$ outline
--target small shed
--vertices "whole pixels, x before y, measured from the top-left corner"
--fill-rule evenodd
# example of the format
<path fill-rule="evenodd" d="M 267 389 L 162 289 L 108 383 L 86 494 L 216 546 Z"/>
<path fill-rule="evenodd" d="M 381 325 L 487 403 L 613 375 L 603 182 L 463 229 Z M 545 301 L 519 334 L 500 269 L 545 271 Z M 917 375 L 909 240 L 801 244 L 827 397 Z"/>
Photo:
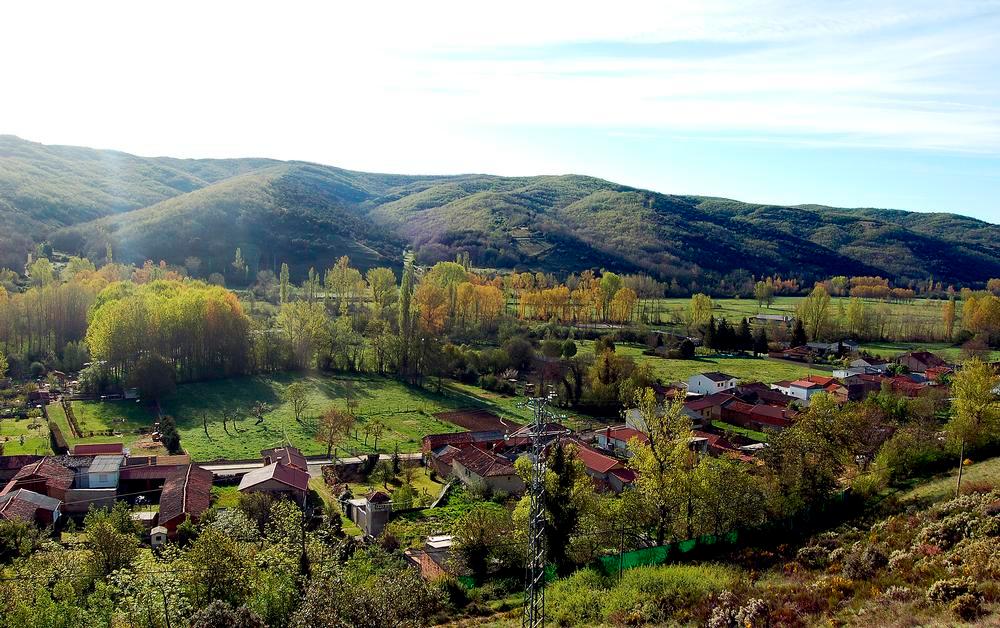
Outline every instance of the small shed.
<path fill-rule="evenodd" d="M 157 548 L 167 542 L 168 536 L 168 531 L 166 527 L 162 526 L 156 526 L 151 529 L 150 536 L 150 543 L 153 548 Z"/>

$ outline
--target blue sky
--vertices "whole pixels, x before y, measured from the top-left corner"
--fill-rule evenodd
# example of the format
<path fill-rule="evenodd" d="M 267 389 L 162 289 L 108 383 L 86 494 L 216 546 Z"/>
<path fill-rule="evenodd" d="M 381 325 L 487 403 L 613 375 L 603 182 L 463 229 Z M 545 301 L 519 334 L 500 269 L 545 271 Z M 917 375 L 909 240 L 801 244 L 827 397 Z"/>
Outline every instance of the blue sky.
<path fill-rule="evenodd" d="M 0 100 L 0 131 L 38 141 L 115 148 L 140 154 L 191 157 L 260 156 L 311 160 L 355 169 L 413 173 L 486 172 L 509 175 L 582 173 L 669 193 L 700 194 L 782 204 L 811 203 L 958 212 L 1000 223 L 1000 3 L 926 0 L 818 3 L 783 1 L 619 2 L 391 3 L 347 7 L 337 3 L 280 2 L 59 3 L 43 0 L 2 9 L 6 97 Z"/>

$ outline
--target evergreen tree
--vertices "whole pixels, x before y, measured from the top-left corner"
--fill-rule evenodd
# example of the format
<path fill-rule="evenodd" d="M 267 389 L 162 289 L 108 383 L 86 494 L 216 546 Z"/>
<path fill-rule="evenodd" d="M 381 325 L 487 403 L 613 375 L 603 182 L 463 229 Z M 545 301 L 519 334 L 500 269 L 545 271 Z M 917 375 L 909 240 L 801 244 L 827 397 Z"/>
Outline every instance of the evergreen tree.
<path fill-rule="evenodd" d="M 738 337 L 738 348 L 742 351 L 749 351 L 753 349 L 754 345 L 754 339 L 747 319 L 743 318 L 741 322 Z"/>
<path fill-rule="evenodd" d="M 796 318 L 791 340 L 792 347 L 802 346 L 808 343 L 805 330 L 801 318 Z"/>
<path fill-rule="evenodd" d="M 755 355 L 766 354 L 768 353 L 768 340 L 765 329 L 762 326 L 753 337 L 753 346 L 752 348 Z"/>
<path fill-rule="evenodd" d="M 716 328 L 716 324 L 714 316 L 709 316 L 708 325 L 703 335 L 703 345 L 708 348 L 713 350 L 717 348 L 716 339 L 717 341 Z"/>
<path fill-rule="evenodd" d="M 407 264 L 402 278 L 398 306 L 398 325 L 400 337 L 400 357 L 399 362 L 400 372 L 405 375 L 408 371 L 413 329 L 412 313 L 411 309 L 414 284 L 412 264 Z"/>

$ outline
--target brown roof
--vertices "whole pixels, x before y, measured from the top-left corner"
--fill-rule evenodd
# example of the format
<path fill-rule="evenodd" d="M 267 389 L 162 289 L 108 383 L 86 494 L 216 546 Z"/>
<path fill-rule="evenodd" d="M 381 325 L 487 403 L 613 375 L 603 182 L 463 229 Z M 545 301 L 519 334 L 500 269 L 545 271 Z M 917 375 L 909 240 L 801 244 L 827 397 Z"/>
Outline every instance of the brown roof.
<path fill-rule="evenodd" d="M 270 480 L 274 480 L 299 491 L 308 491 L 309 473 L 299 468 L 277 463 L 273 463 L 264 467 L 252 471 L 244 475 L 239 486 L 240 491 Z"/>
<path fill-rule="evenodd" d="M 23 483 L 29 483 L 40 479 L 45 481 L 46 489 L 67 489 L 71 487 L 75 476 L 74 472 L 49 458 L 44 458 L 36 462 L 24 466 L 17 472 L 0 493 L 5 494 L 13 490 Z"/>
<path fill-rule="evenodd" d="M 707 408 L 721 405 L 725 402 L 734 398 L 731 394 L 724 392 L 709 395 L 701 399 L 690 401 L 685 403 L 685 407 L 693 411 L 698 411 Z"/>
<path fill-rule="evenodd" d="M 714 382 L 724 382 L 735 379 L 739 379 L 734 376 L 723 373 L 721 372 L 716 371 L 712 372 L 706 372 L 700 373 L 700 375 L 709 379 Z"/>
<path fill-rule="evenodd" d="M 481 477 L 491 477 L 512 475 L 516 473 L 514 465 L 507 459 L 494 453 L 470 446 L 454 457 L 454 462 L 460 463 L 471 472 Z"/>
<path fill-rule="evenodd" d="M 26 465 L 40 461 L 44 456 L 30 455 L 12 455 L 10 456 L 0 456 L 0 469 L 4 470 L 19 469 L 19 470 Z"/>
<path fill-rule="evenodd" d="M 209 507 L 211 500 L 211 489 L 214 476 L 212 472 L 195 465 L 189 465 L 175 468 L 164 484 L 160 499 L 159 521 L 160 525 L 183 518 L 188 514 L 195 520 Z"/>
<path fill-rule="evenodd" d="M 640 442 L 648 443 L 649 439 L 647 435 L 641 431 L 624 425 L 618 426 L 611 426 L 599 431 L 605 434 L 607 438 L 627 442 L 636 437 Z"/>
<path fill-rule="evenodd" d="M 123 443 L 118 443 L 77 444 L 72 447 L 72 453 L 75 455 L 94 455 L 123 454 Z"/>
<path fill-rule="evenodd" d="M 735 399 L 724 403 L 724 409 L 737 413 L 749 415 L 752 411 L 754 406 L 750 404 Z"/>
<path fill-rule="evenodd" d="M 615 459 L 590 448 L 578 443 L 575 449 L 576 455 L 583 463 L 587 468 L 595 472 L 603 474 L 607 473 L 613 469 L 622 466 L 621 462 Z"/>
<path fill-rule="evenodd" d="M 298 468 L 304 471 L 308 471 L 308 464 L 306 459 L 299 449 L 288 446 L 279 448 L 266 449 L 261 452 L 262 456 L 267 464 L 278 462 Z"/>
<path fill-rule="evenodd" d="M 422 440 L 422 447 L 424 452 L 427 453 L 446 445 L 460 446 L 464 444 L 475 443 L 479 443 L 498 442 L 503 441 L 505 432 L 498 430 L 488 430 L 486 431 L 471 431 L 437 434 L 425 435 Z"/>
<path fill-rule="evenodd" d="M 9 520 L 13 520 L 34 521 L 38 506 L 33 503 L 15 494 L 8 497 L 5 503 L 0 502 L 0 519 Z"/>

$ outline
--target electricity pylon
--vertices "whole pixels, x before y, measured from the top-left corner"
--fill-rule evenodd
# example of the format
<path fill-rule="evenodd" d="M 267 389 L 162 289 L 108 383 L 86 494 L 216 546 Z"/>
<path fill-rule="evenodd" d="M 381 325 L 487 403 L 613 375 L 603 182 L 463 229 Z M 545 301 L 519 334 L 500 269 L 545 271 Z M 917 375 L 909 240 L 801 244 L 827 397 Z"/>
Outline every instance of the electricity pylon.
<path fill-rule="evenodd" d="M 545 524 L 546 520 L 545 503 L 545 463 L 543 459 L 545 426 L 551 415 L 547 408 L 550 401 L 555 397 L 554 393 L 533 397 L 529 388 L 527 404 L 534 412 L 534 422 L 530 432 L 532 468 L 528 491 L 530 498 L 530 513 L 528 523 L 528 542 L 525 585 L 525 600 L 522 618 L 522 626 L 526 628 L 540 627 L 544 625 L 545 600 L 544 596 L 545 580 Z"/>

